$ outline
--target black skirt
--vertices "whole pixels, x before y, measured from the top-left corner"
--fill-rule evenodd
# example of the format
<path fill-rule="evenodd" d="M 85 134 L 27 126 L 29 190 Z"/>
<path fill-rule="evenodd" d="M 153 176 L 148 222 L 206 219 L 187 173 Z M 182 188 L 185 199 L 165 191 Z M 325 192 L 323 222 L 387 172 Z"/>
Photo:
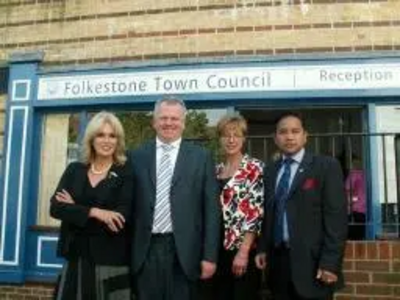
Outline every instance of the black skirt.
<path fill-rule="evenodd" d="M 65 263 L 62 272 L 57 289 L 55 300 L 127 300 L 131 299 L 130 275 L 128 266 L 111 266 L 97 265 L 87 260 L 80 258 L 74 260 L 70 260 Z"/>

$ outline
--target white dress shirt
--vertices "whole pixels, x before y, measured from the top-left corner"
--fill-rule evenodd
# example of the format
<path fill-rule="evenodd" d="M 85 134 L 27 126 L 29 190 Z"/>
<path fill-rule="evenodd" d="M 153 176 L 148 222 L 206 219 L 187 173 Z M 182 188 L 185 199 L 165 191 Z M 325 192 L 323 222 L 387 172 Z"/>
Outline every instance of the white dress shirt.
<path fill-rule="evenodd" d="M 169 144 L 170 145 L 172 146 L 172 150 L 170 150 L 170 160 L 172 169 L 175 170 L 175 166 L 180 147 L 182 140 L 181 138 Z M 163 153 L 163 150 L 162 145 L 166 144 L 159 139 L 159 138 L 156 138 L 156 164 L 157 168 L 156 170 L 158 174 L 159 168 L 159 167 Z"/>
<path fill-rule="evenodd" d="M 169 144 L 173 148 L 169 151 L 169 155 L 172 171 L 173 169 L 171 180 L 172 180 L 177 158 L 179 151 L 180 145 L 182 140 L 181 138 Z M 163 145 L 166 144 L 157 138 L 156 139 L 156 179 L 159 172 L 162 157 L 164 153 Z M 163 229 L 158 228 L 158 224 L 155 223 L 155 220 L 153 220 L 153 224 L 152 233 L 165 233 L 165 228 Z M 172 226 L 172 222 L 171 215 L 169 215 L 166 220 L 168 220 L 166 224 L 171 224 L 166 231 L 173 230 Z M 157 208 L 157 202 L 155 206 L 154 216 L 159 215 L 157 214 L 162 212 L 157 210 L 159 209 L 162 210 L 162 208 Z M 171 203 L 170 195 L 167 196 L 168 203 Z"/>

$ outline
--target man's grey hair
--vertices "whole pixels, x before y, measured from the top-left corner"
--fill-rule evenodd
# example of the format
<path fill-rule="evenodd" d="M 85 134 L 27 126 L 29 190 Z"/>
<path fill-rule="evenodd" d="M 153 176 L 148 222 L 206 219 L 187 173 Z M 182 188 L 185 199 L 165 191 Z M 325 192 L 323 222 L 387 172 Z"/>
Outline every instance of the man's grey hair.
<path fill-rule="evenodd" d="M 157 115 L 159 111 L 161 104 L 166 103 L 164 104 L 171 105 L 179 105 L 181 106 L 183 111 L 184 117 L 185 118 L 187 113 L 187 109 L 185 104 L 183 100 L 179 98 L 175 97 L 165 97 L 161 99 L 160 99 L 155 102 L 153 113 L 153 117 Z"/>

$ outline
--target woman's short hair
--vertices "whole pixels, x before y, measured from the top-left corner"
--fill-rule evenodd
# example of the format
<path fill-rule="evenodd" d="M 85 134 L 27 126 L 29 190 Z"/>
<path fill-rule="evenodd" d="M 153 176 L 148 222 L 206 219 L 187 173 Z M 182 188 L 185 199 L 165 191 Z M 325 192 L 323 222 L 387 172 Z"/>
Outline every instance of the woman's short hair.
<path fill-rule="evenodd" d="M 234 114 L 228 114 L 221 118 L 218 123 L 217 126 L 217 131 L 218 137 L 222 137 L 226 132 L 228 130 L 232 130 L 232 129 L 236 130 L 241 133 L 245 138 L 247 134 L 247 122 L 244 117 L 237 113 L 232 113 Z"/>
<path fill-rule="evenodd" d="M 113 162 L 121 165 L 125 163 L 127 158 L 125 152 L 125 135 L 123 127 L 119 119 L 113 114 L 105 111 L 101 111 L 92 117 L 87 126 L 85 132 L 83 139 L 82 156 L 82 161 L 85 163 L 91 163 L 95 158 L 96 154 L 93 146 L 93 142 L 96 136 L 101 129 L 105 124 L 109 124 L 113 128 L 117 141 L 116 149 L 113 155 Z"/>

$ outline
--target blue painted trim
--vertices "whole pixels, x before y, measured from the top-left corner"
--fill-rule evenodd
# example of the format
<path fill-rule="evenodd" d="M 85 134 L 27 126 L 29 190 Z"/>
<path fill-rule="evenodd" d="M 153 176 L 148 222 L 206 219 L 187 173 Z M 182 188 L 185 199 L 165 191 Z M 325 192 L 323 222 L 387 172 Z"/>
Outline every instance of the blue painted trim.
<path fill-rule="evenodd" d="M 10 101 L 7 97 L 6 102 L 5 122 L 3 143 L 3 154 L 1 168 L 1 185 L 0 192 L 1 190 L 0 213 L 0 220 L 2 225 L 3 225 L 3 218 L 7 213 L 5 205 L 5 192 L 6 186 L 5 188 L 6 179 L 5 181 L 7 168 L 6 166 L 7 162 L 7 155 L 8 151 L 7 151 L 10 146 L 11 139 L 8 133 L 10 130 L 11 125 L 9 120 L 10 118 Z M 4 225 L 0 226 L 0 250 L 2 246 L 1 243 L 1 236 Z M 12 82 L 9 81 L 9 90 Z M 0 269 L 0 275 L 2 270 Z M 6 230 L 6 228 L 3 229 Z"/>
<path fill-rule="evenodd" d="M 381 205 L 379 197 L 379 164 L 378 157 L 379 159 L 378 148 L 378 137 L 372 136 L 369 138 L 370 156 L 369 158 L 370 162 L 370 174 L 369 172 L 371 187 L 371 213 L 369 217 L 370 218 L 371 226 L 368 226 L 368 231 L 367 233 L 370 238 L 374 238 L 382 233 L 382 224 L 381 209 Z M 376 105 L 372 103 L 368 105 L 369 131 L 371 133 L 377 132 L 376 113 Z"/>
<path fill-rule="evenodd" d="M 23 282 L 23 277 L 26 252 L 26 239 L 27 217 L 29 213 L 29 206 L 33 204 L 29 191 L 31 179 L 30 177 L 31 148 L 33 126 L 31 101 L 36 93 L 37 63 L 33 62 L 27 64 L 16 62 L 10 65 L 9 90 L 10 92 L 6 110 L 5 153 L 4 163 L 2 167 L 4 176 L 2 184 L 3 200 L 1 211 L 1 228 L 0 275 L 0 281 L 9 282 Z M 16 85 L 15 82 L 24 82 L 25 84 Z M 25 97 L 14 97 L 23 94 Z M 21 88 L 23 93 L 19 90 Z"/>
<path fill-rule="evenodd" d="M 20 51 L 22 52 L 17 52 L 11 53 L 11 54 L 9 58 L 10 63 L 16 64 L 19 63 L 25 64 L 29 63 L 33 63 L 35 64 L 40 62 L 43 61 L 44 55 L 45 55 L 44 51 Z"/>
<path fill-rule="evenodd" d="M 28 119 L 28 107 L 24 106 L 20 107 L 16 106 L 12 106 L 9 110 L 8 129 L 13 131 L 7 131 L 7 147 L 4 168 L 4 194 L 3 203 L 5 211 L 2 211 L 2 232 L 1 236 L 2 240 L 1 245 L 3 247 L 1 253 L 2 255 L 0 264 L 11 265 L 18 267 L 21 263 L 21 259 L 22 239 L 24 224 L 23 213 L 25 190 L 23 188 L 25 173 L 25 167 L 26 151 L 24 155 L 27 138 L 25 131 L 26 131 Z"/>
<path fill-rule="evenodd" d="M 388 104 L 395 104 L 399 103 L 400 95 L 400 88 L 399 95 L 387 94 L 382 92 L 375 95 L 367 95 L 360 92 L 351 94 L 344 94 L 340 92 L 327 92 L 317 95 L 316 92 L 296 92 L 244 93 L 198 94 L 179 95 L 189 107 L 194 102 L 204 106 L 215 105 L 235 105 L 278 106 L 286 104 L 339 105 L 351 105 L 366 104 L 373 102 Z M 129 97 L 99 98 L 95 99 L 91 98 L 85 98 L 78 100 L 52 100 L 38 101 L 34 103 L 35 108 L 48 108 L 71 109 L 71 107 L 79 108 L 86 107 L 102 108 L 108 105 L 116 106 L 125 105 L 132 105 L 139 106 L 153 105 L 155 101 L 159 100 L 162 96 L 131 96 Z"/>
<path fill-rule="evenodd" d="M 57 275 L 59 275 L 61 270 L 58 272 L 35 271 L 31 271 L 29 270 L 25 272 L 25 280 L 28 281 L 33 282 L 48 283 L 55 284 L 57 281 Z"/>
<path fill-rule="evenodd" d="M 21 270 L 6 270 L 3 268 L 1 268 L 0 271 L 0 282 L 3 283 L 22 283 L 25 279 L 25 275 L 23 271 Z"/>
<path fill-rule="evenodd" d="M 42 140 L 40 139 L 33 139 L 42 133 L 33 131 L 38 125 L 35 121 L 33 108 L 30 102 L 28 112 L 26 133 L 25 158 L 24 165 L 25 171 L 23 185 L 23 189 L 25 192 L 23 198 L 23 207 L 21 217 L 21 251 L 21 267 L 25 268 L 26 257 L 30 255 L 29 248 L 26 248 L 28 235 L 26 228 L 34 224 L 29 222 L 30 218 L 36 218 L 36 214 L 32 214 L 32 210 L 37 211 L 37 201 L 38 193 L 34 194 L 31 194 L 32 189 L 38 189 L 37 184 L 34 188 L 31 184 L 32 180 L 38 177 L 31 170 L 35 171 L 39 169 L 34 169 L 32 163 L 37 164 L 40 159 L 40 153 L 38 152 L 34 153 L 36 144 Z M 37 82 L 34 77 L 32 80 L 32 89 L 31 100 L 37 93 Z M 32 76 L 35 76 L 37 65 L 31 65 L 35 70 Z"/>
<path fill-rule="evenodd" d="M 43 116 L 37 112 L 33 112 L 32 123 L 32 141 L 30 142 L 31 148 L 30 156 L 31 160 L 30 167 L 33 172 L 29 179 L 28 190 L 29 190 L 30 200 L 28 204 L 27 221 L 27 226 L 36 225 L 38 206 L 39 193 L 40 177 L 41 157 L 41 153 L 43 122 Z"/>
<path fill-rule="evenodd" d="M 39 231 L 30 229 L 28 233 L 27 242 L 26 247 L 30 249 L 29 255 L 26 260 L 25 267 L 25 272 L 32 274 L 48 274 L 45 276 L 51 276 L 55 277 L 62 269 L 62 266 L 64 262 L 64 259 L 57 257 L 56 251 L 57 247 L 58 239 L 58 233 L 54 232 L 48 233 L 50 232 Z"/>

